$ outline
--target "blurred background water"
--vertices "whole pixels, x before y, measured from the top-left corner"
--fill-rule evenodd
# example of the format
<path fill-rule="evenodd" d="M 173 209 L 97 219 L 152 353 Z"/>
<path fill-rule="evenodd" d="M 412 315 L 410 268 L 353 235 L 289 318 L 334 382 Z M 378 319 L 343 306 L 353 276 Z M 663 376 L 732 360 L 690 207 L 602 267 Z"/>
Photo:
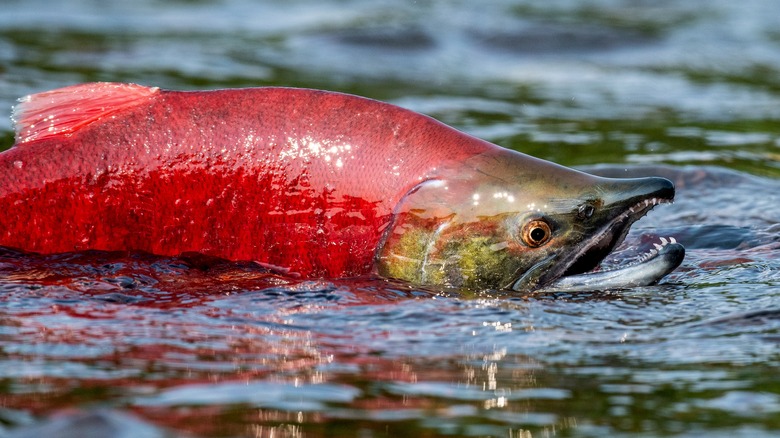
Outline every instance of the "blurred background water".
<path fill-rule="evenodd" d="M 187 433 L 196 436 L 776 436 L 780 431 L 780 262 L 778 258 L 780 150 L 780 5 L 772 0 L 648 1 L 608 0 L 501 1 L 251 0 L 93 1 L 4 0 L 0 6 L 0 106 L 7 114 L 20 96 L 79 82 L 122 81 L 182 90 L 277 85 L 323 88 L 376 98 L 422 112 L 474 135 L 541 158 L 610 175 L 657 174 L 676 181 L 677 203 L 659 208 L 634 226 L 630 240 L 642 242 L 650 232 L 676 237 L 689 249 L 685 263 L 658 286 L 587 294 L 525 296 L 427 291 L 374 279 L 304 282 L 273 276 L 241 263 L 202 267 L 197 260 L 94 253 L 41 257 L 0 250 L 0 418 L 3 436 L 74 436 L 87 429 L 107 436 L 157 436 Z M 0 119 L 0 150 L 13 144 L 13 128 L 8 117 Z"/>

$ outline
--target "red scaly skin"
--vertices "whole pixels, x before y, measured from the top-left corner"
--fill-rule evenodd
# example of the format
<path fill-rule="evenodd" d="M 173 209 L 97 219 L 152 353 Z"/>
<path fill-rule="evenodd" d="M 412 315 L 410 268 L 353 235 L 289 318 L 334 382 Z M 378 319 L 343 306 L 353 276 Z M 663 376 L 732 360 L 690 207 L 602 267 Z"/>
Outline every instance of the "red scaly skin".
<path fill-rule="evenodd" d="M 307 277 L 343 277 L 370 273 L 377 248 L 397 202 L 419 182 L 436 177 L 437 170 L 498 147 L 466 135 L 425 116 L 391 105 L 350 95 L 303 89 L 267 88 L 190 92 L 165 91 L 138 87 L 149 95 L 122 106 L 95 109 L 102 116 L 82 122 L 66 108 L 52 108 L 53 114 L 71 118 L 62 123 L 72 128 L 19 139 L 0 159 L 0 245 L 44 254 L 85 250 L 139 250 L 167 256 L 196 252 L 232 260 L 252 260 L 283 268 Z M 109 86 L 105 84 L 87 84 L 66 89 L 76 94 L 89 87 Z"/>

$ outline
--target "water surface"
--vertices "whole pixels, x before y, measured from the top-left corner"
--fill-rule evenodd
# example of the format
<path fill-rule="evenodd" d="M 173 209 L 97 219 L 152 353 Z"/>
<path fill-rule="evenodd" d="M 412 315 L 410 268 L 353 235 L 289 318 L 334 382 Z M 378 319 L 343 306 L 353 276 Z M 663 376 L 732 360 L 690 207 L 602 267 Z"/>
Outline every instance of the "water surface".
<path fill-rule="evenodd" d="M 194 258 L 164 258 L 138 253 L 82 253 L 40 257 L 0 249 L 0 422 L 9 436 L 55 436 L 63 431 L 100 430 L 107 436 L 155 436 L 184 433 L 196 436 L 775 436 L 780 430 L 780 197 L 780 33 L 777 29 L 778 6 L 772 0 L 635 2 L 614 0 L 530 2 L 504 1 L 281 1 L 258 4 L 245 0 L 61 2 L 9 0 L 0 13 L 0 106 L 8 114 L 17 97 L 86 80 L 126 81 L 177 89 L 288 85 L 346 91 L 395 103 L 433 116 L 464 131 L 535 156 L 613 176 L 662 175 L 674 180 L 678 189 L 676 204 L 661 206 L 635 225 L 626 246 L 649 245 L 650 233 L 673 236 L 688 248 L 685 263 L 659 285 L 620 291 L 522 296 L 509 293 L 425 290 L 374 278 L 304 281 L 272 275 L 251 264 L 210 263 Z M 0 118 L 0 150 L 12 144 L 12 121 Z"/>

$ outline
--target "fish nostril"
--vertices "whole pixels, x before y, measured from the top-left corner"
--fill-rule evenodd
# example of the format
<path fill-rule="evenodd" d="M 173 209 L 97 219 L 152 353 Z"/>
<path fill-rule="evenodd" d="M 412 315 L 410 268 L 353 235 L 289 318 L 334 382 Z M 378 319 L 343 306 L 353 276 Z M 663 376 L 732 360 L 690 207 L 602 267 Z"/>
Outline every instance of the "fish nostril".
<path fill-rule="evenodd" d="M 579 206 L 577 214 L 578 219 L 582 220 L 589 219 L 593 215 L 595 211 L 595 207 L 588 203 Z"/>

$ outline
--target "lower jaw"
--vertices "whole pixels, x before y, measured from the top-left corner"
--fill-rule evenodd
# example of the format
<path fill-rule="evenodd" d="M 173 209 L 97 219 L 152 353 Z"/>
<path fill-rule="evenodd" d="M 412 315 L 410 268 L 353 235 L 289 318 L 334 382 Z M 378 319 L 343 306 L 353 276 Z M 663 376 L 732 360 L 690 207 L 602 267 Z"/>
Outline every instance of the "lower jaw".
<path fill-rule="evenodd" d="M 685 250 L 683 246 L 673 240 L 661 239 L 661 243 L 654 249 L 643 255 L 636 261 L 625 266 L 562 277 L 539 290 L 543 292 L 584 292 L 604 290 L 624 289 L 654 284 L 677 268 L 684 258 Z"/>

